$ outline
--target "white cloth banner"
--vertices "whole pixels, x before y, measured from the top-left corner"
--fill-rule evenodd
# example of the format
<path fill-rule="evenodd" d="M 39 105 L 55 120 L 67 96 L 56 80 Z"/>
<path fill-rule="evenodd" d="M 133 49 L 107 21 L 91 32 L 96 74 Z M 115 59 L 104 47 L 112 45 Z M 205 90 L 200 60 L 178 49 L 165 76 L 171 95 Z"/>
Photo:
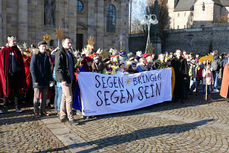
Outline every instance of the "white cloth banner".
<path fill-rule="evenodd" d="M 140 73 L 125 75 L 105 75 L 96 73 L 86 72 L 81 72 L 78 76 L 78 82 L 80 87 L 81 95 L 82 111 L 84 116 L 91 116 L 122 112 L 141 108 L 171 100 L 171 71 L 170 67 L 165 69 L 151 71 L 147 71 Z"/>

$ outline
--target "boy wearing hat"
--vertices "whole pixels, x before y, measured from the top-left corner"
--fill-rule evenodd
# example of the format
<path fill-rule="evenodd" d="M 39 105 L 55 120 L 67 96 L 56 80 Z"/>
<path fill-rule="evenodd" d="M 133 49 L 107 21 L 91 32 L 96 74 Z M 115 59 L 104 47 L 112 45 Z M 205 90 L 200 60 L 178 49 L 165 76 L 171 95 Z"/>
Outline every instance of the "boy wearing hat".
<path fill-rule="evenodd" d="M 46 52 L 46 48 L 47 44 L 45 41 L 42 41 L 38 43 L 38 45 L 39 51 L 33 55 L 31 60 L 30 69 L 32 77 L 34 92 L 34 101 L 33 99 L 34 105 L 34 115 L 35 117 L 39 117 L 42 115 L 46 116 L 50 115 L 45 111 L 46 100 L 48 91 L 49 84 L 52 83 L 51 65 L 50 62 L 49 57 Z M 40 112 L 39 109 L 39 97 L 42 92 L 42 99 L 40 108 Z"/>

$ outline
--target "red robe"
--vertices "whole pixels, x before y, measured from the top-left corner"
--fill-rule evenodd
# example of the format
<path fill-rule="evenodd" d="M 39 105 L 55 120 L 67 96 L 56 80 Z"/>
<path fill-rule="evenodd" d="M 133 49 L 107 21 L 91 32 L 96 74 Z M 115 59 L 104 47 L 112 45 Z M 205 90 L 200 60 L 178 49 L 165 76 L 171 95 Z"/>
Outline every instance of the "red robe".
<path fill-rule="evenodd" d="M 227 98 L 228 94 L 229 84 L 229 63 L 227 63 L 224 68 L 224 70 L 222 82 L 220 93 L 221 96 L 225 98 Z"/>
<path fill-rule="evenodd" d="M 26 81 L 26 85 L 27 85 L 25 89 L 25 91 L 28 91 L 30 82 L 31 81 L 30 66 L 31 57 L 29 57 L 25 55 L 23 56 L 24 64 L 25 71 Z"/>
<path fill-rule="evenodd" d="M 2 48 L 0 52 L 0 93 L 3 93 L 3 95 L 0 94 L 0 96 L 6 95 L 5 96 L 5 97 L 9 97 L 10 93 L 9 95 L 11 89 L 9 89 L 9 80 L 8 76 L 9 70 L 9 58 L 10 48 L 6 47 L 6 46 Z M 19 88 L 25 88 L 26 84 L 25 77 L 25 73 L 23 59 L 21 53 L 17 47 L 18 46 L 12 46 L 11 49 L 14 54 L 14 56 L 15 58 L 22 70 L 19 78 L 17 79 L 20 81 Z"/>

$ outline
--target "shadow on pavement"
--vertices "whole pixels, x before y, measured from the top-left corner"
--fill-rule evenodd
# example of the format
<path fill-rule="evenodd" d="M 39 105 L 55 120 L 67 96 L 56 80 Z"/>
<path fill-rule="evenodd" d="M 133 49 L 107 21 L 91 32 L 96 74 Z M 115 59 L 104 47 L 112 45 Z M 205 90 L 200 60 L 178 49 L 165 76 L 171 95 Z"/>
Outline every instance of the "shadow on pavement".
<path fill-rule="evenodd" d="M 3 125 L 17 124 L 23 122 L 28 122 L 40 120 L 50 118 L 56 118 L 56 115 L 54 114 L 50 114 L 50 116 L 45 116 L 37 118 L 33 116 L 33 110 L 26 110 L 21 113 L 15 113 L 14 111 L 2 114 L 0 114 L 0 126 Z M 26 115 L 28 116 L 25 116 Z"/>
<path fill-rule="evenodd" d="M 119 113 L 110 114 L 106 115 L 96 116 L 96 118 L 91 118 L 87 120 L 83 119 L 79 119 L 81 124 L 85 124 L 88 122 L 89 122 L 101 119 L 111 118 L 128 116 L 135 115 L 144 114 L 153 112 L 157 112 L 169 110 L 178 109 L 187 107 L 191 107 L 200 105 L 204 105 L 208 104 L 208 103 L 200 99 L 204 96 L 201 94 L 200 94 L 197 96 L 193 95 L 189 96 L 189 98 L 182 103 L 178 102 L 166 102 L 158 104 L 143 108 L 135 110 L 128 111 Z M 14 110 L 10 112 L 4 114 L 0 114 L 0 125 L 10 124 L 14 124 L 16 123 L 32 121 L 37 120 L 42 120 L 42 118 L 37 118 L 33 117 L 33 110 L 29 109 L 31 110 L 25 110 L 21 113 L 15 113 Z M 219 94 L 220 93 L 212 93 L 212 98 L 214 102 L 217 102 L 226 101 L 220 97 Z M 56 117 L 56 115 L 52 114 L 49 114 L 51 115 L 47 118 L 53 117 Z M 24 116 L 26 115 L 31 115 L 29 116 Z"/>
<path fill-rule="evenodd" d="M 42 152 L 46 152 L 63 151 L 67 149 L 77 148 L 92 145 L 97 145 L 97 147 L 96 147 L 81 151 L 78 153 L 86 153 L 94 151 L 107 147 L 115 145 L 119 145 L 124 143 L 143 139 L 157 136 L 165 134 L 177 134 L 189 131 L 195 129 L 208 123 L 214 121 L 214 119 L 210 119 L 206 120 L 203 120 L 191 123 L 182 124 L 174 125 L 163 126 L 159 127 L 155 127 L 137 130 L 131 133 L 124 134 L 122 135 L 118 135 L 100 139 L 93 141 L 86 142 L 84 143 L 74 144 L 61 148 L 57 148 L 49 150 L 41 151 Z"/>
<path fill-rule="evenodd" d="M 185 100 L 184 101 L 183 103 L 177 102 L 165 102 L 150 106 L 142 108 L 135 110 L 128 111 L 124 112 L 117 113 L 105 115 L 95 116 L 98 118 L 91 120 L 87 120 L 83 121 L 84 124 L 91 121 L 96 120 L 110 118 L 121 117 L 134 115 L 145 114 L 154 112 L 158 112 L 170 110 L 183 108 L 196 106 L 210 104 L 216 102 L 221 102 L 226 100 L 221 97 L 220 97 L 219 93 L 213 93 L 211 94 L 213 101 L 214 102 L 207 102 L 203 100 L 203 94 L 201 93 L 198 95 L 189 95 L 189 98 Z"/>

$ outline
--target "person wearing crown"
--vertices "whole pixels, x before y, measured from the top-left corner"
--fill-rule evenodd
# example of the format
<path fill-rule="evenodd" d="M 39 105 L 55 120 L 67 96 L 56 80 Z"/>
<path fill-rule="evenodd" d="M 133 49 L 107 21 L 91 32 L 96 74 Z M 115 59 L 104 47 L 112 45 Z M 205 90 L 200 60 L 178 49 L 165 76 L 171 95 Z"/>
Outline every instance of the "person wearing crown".
<path fill-rule="evenodd" d="M 8 111 L 8 105 L 9 99 L 13 99 L 15 104 L 16 112 L 22 112 L 20 108 L 19 107 L 19 98 L 18 100 L 19 94 L 19 90 L 26 87 L 24 64 L 22 55 L 16 44 L 16 38 L 13 36 L 8 36 L 7 41 L 8 39 L 8 41 L 7 45 L 2 48 L 0 52 L 0 89 L 0 93 L 3 93 L 4 100 L 3 105 L 3 109 L 2 111 L 3 113 Z"/>

